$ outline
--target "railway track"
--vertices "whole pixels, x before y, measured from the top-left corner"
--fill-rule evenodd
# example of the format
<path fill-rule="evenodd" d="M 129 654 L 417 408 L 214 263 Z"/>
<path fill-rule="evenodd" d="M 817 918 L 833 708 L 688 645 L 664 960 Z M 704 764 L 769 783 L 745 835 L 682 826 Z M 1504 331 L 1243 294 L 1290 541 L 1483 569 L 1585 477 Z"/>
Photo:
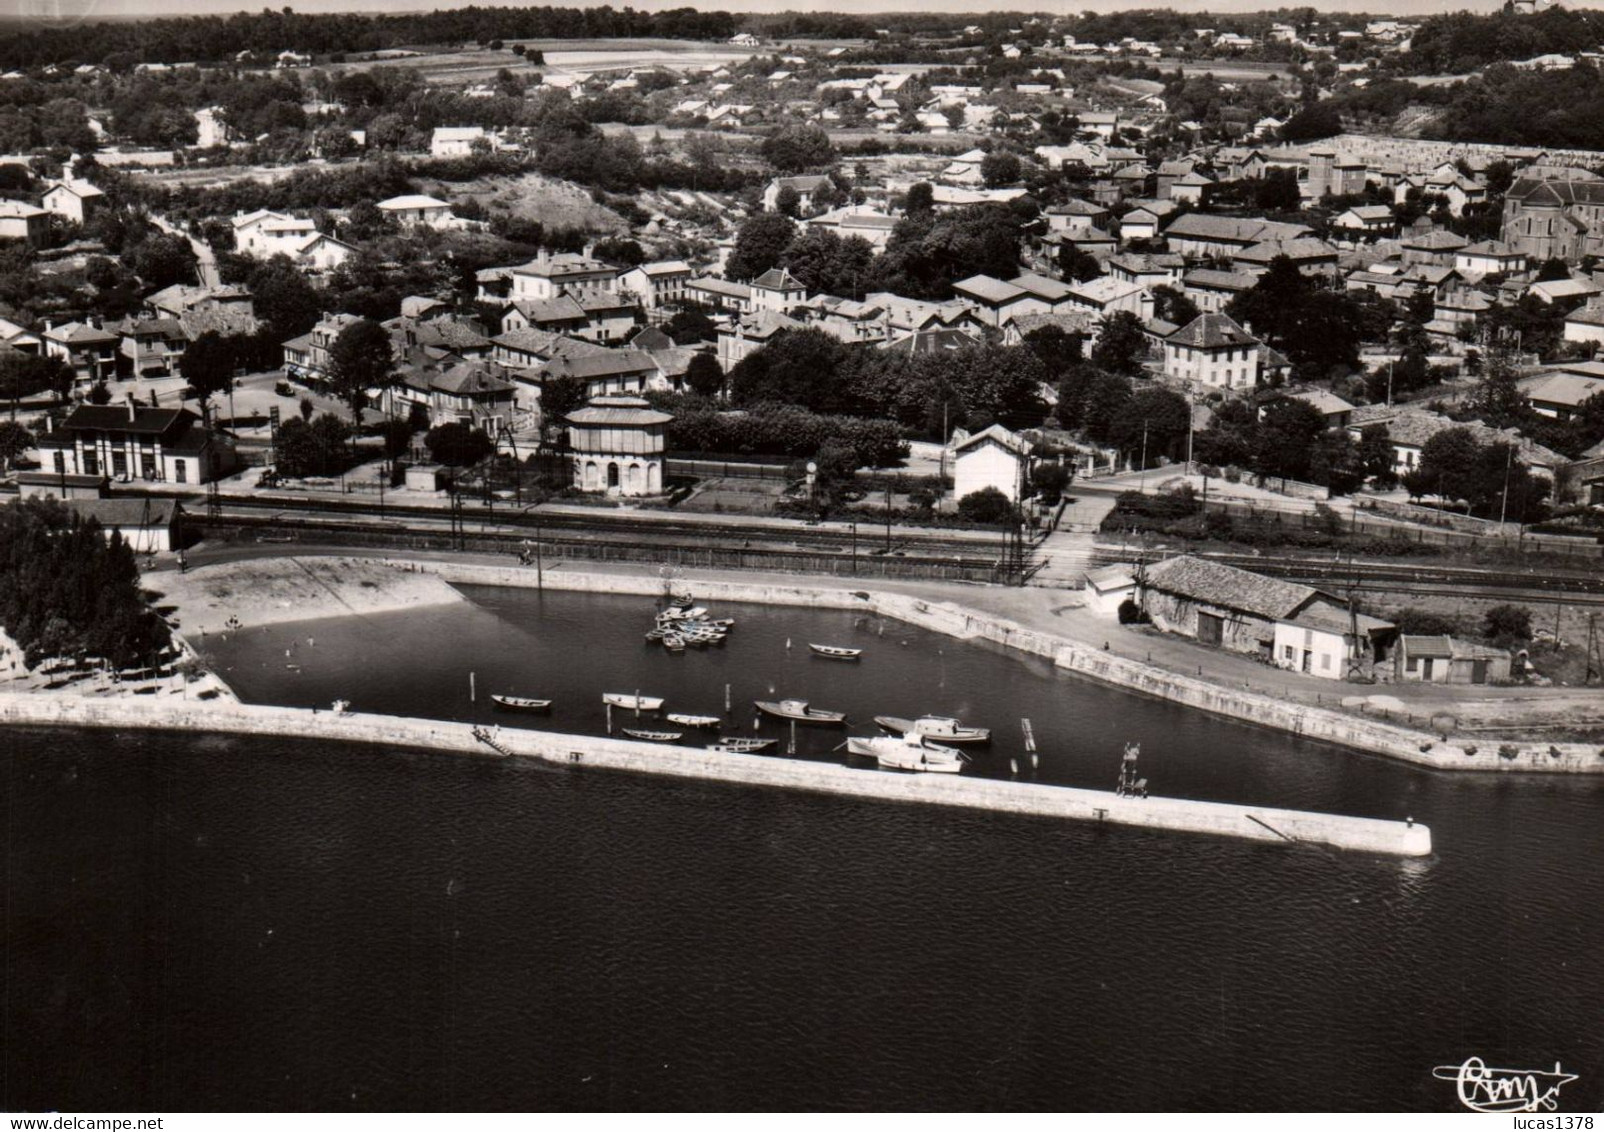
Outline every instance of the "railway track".
<path fill-rule="evenodd" d="M 1499 598 L 1526 595 L 1529 600 L 1604 605 L 1604 578 L 1596 572 L 1545 569 L 1541 572 L 1372 562 L 1344 562 L 1207 552 L 1202 557 L 1250 571 L 1344 592 L 1351 587 L 1362 593 L 1401 593 L 1435 596 Z M 1093 559 L 1101 565 L 1130 560 L 1130 553 L 1099 547 L 1093 553 Z"/>
<path fill-rule="evenodd" d="M 561 537 L 561 532 L 580 532 L 588 539 L 614 537 L 626 542 L 647 537 L 664 540 L 669 545 L 698 545 L 713 540 L 789 545 L 821 551 L 850 553 L 853 533 L 837 526 L 813 527 L 800 523 L 778 526 L 685 520 L 669 516 L 645 518 L 597 508 L 594 514 L 528 512 L 510 504 L 493 508 L 465 502 L 459 513 L 462 523 L 474 527 L 486 524 L 500 529 L 534 531 L 538 526 L 543 540 Z M 367 500 L 349 502 L 311 498 L 293 500 L 231 496 L 221 503 L 222 514 L 240 517 L 256 515 L 303 517 L 337 516 L 358 521 L 406 519 L 409 525 L 450 526 L 450 512 L 437 507 L 386 504 L 382 510 Z M 921 528 L 893 527 L 892 547 L 931 556 L 990 557 L 998 553 L 1000 534 L 943 532 Z M 861 554 L 885 544 L 883 525 L 860 521 L 855 536 Z M 177 498 L 193 507 L 199 506 L 193 496 Z"/>

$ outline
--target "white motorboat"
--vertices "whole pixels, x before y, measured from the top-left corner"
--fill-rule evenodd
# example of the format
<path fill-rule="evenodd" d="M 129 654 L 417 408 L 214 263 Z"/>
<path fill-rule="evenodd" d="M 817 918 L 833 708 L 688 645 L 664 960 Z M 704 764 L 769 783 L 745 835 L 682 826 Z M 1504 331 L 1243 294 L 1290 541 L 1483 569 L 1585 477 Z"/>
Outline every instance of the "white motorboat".
<path fill-rule="evenodd" d="M 719 726 L 722 721 L 720 716 L 682 713 L 668 713 L 665 718 L 672 723 L 687 727 L 710 728 Z"/>
<path fill-rule="evenodd" d="M 968 758 L 955 749 L 932 743 L 916 733 L 910 732 L 902 736 L 852 737 L 847 740 L 849 753 L 862 757 L 873 757 L 881 768 L 915 772 L 956 774 L 960 772 Z"/>

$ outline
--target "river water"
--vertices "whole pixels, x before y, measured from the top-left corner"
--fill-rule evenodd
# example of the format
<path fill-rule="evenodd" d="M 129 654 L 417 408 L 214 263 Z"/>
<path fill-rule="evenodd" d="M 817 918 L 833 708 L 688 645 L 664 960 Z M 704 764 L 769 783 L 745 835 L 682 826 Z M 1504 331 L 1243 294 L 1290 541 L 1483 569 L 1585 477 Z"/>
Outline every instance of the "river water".
<path fill-rule="evenodd" d="M 1045 663 L 846 613 L 726 605 L 739 624 L 726 646 L 675 657 L 643 644 L 650 599 L 473 588 L 468 606 L 280 626 L 206 644 L 243 699 L 309 705 L 349 697 L 358 709 L 594 732 L 605 728 L 601 691 L 665 695 L 670 710 L 717 714 L 730 684 L 733 733 L 752 732 L 751 700 L 793 694 L 852 717 L 939 711 L 997 730 L 975 773 L 1007 774 L 1028 717 L 1041 745 L 1041 780 L 1108 788 L 1130 740 L 1156 793 L 1424 820 L 1434 828 L 1436 855 L 1411 861 L 968 812 L 317 742 L 235 737 L 20 730 L 6 736 L 6 987 L 3 1100 L 6 1109 L 1089 1108 L 1456 1110 L 1455 1086 L 1431 1071 L 1476 1055 L 1494 1066 L 1573 1072 L 1559 1109 L 1596 1111 L 1604 1100 L 1604 781 L 1436 774 L 1229 723 L 1055 673 Z M 550 720 L 492 714 L 490 691 L 556 699 Z M 802 756 L 834 759 L 844 731 L 798 729 Z M 811 657 L 809 639 L 866 649 L 857 666 Z"/>

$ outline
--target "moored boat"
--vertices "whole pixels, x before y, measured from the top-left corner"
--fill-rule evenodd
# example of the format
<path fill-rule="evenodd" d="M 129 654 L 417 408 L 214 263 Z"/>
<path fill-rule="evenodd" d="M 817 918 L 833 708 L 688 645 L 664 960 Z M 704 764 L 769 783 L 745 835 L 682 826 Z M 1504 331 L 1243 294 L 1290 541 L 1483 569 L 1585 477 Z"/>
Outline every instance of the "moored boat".
<path fill-rule="evenodd" d="M 683 713 L 667 713 L 665 717 L 669 722 L 683 726 L 703 728 L 716 727 L 721 723 L 721 717 L 714 715 L 703 715 Z"/>
<path fill-rule="evenodd" d="M 854 755 L 874 758 L 880 768 L 925 773 L 959 773 L 967 759 L 963 754 L 955 749 L 930 742 L 911 730 L 903 736 L 852 737 L 848 739 L 848 752 Z"/>
<path fill-rule="evenodd" d="M 675 742 L 682 738 L 681 732 L 623 728 L 621 733 L 632 738 L 644 741 L 670 743 Z"/>
<path fill-rule="evenodd" d="M 806 723 L 825 724 L 840 724 L 845 722 L 845 713 L 813 708 L 807 701 L 792 699 L 777 701 L 754 701 L 755 707 L 761 712 L 783 719 Z"/>
<path fill-rule="evenodd" d="M 548 699 L 539 699 L 497 694 L 492 694 L 490 698 L 494 707 L 504 710 L 530 712 L 545 712 L 551 709 L 553 701 Z"/>
<path fill-rule="evenodd" d="M 756 753 L 771 748 L 777 744 L 779 740 L 773 739 L 738 737 L 726 737 L 715 740 L 707 749 L 727 753 Z"/>
<path fill-rule="evenodd" d="M 957 718 L 928 715 L 913 719 L 891 716 L 875 716 L 875 723 L 893 735 L 902 735 L 911 732 L 946 743 L 989 743 L 991 734 L 989 729 L 964 726 Z"/>
<path fill-rule="evenodd" d="M 809 648 L 815 654 L 825 658 L 854 661 L 861 658 L 863 650 L 815 643 L 810 643 Z"/>
<path fill-rule="evenodd" d="M 623 693 L 604 693 L 602 697 L 604 704 L 629 710 L 655 711 L 661 709 L 664 702 L 664 698 Z"/>

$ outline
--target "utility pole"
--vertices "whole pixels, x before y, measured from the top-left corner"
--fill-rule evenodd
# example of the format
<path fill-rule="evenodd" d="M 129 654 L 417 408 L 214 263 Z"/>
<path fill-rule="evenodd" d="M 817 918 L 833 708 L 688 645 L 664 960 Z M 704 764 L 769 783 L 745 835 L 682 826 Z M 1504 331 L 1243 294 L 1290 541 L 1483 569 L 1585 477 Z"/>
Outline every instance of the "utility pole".
<path fill-rule="evenodd" d="M 1393 384 L 1395 361 L 1389 361 L 1388 366 L 1388 374 L 1386 398 L 1386 406 L 1391 407 L 1393 398 Z"/>
<path fill-rule="evenodd" d="M 1507 513 L 1508 494 L 1514 448 L 1513 444 L 1506 444 L 1506 462 L 1500 516 L 1500 527 L 1504 524 Z"/>
<path fill-rule="evenodd" d="M 1147 419 L 1144 419 L 1143 426 L 1141 456 L 1141 473 L 1139 487 L 1139 491 L 1145 492 L 1145 483 L 1146 461 L 1149 423 Z"/>

